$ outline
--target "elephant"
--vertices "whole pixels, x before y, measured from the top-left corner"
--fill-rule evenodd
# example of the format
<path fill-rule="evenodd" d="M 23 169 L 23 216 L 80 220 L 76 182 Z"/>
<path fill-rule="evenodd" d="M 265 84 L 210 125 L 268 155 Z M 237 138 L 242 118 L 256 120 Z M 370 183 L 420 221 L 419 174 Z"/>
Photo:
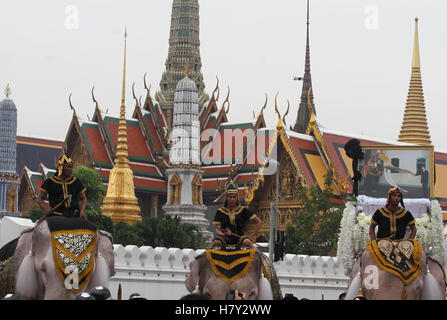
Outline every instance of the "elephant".
<path fill-rule="evenodd" d="M 364 249 L 358 256 L 352 270 L 345 300 L 350 300 L 361 297 L 367 300 L 445 300 L 446 281 L 445 274 L 441 264 L 433 258 L 429 257 L 422 251 L 419 263 L 421 270 L 417 277 L 413 279 L 410 283 L 406 284 L 397 276 L 389 272 L 378 267 L 372 255 L 368 249 Z"/>
<path fill-rule="evenodd" d="M 77 289 L 73 276 L 68 282 L 63 282 L 55 264 L 53 244 L 49 224 L 51 217 L 47 217 L 33 227 L 22 232 L 20 236 L 6 245 L 10 247 L 7 251 L 14 252 L 12 256 L 7 258 L 3 257 L 3 270 L 0 275 L 1 286 L 3 290 L 13 291 L 27 299 L 62 300 L 71 300 L 75 298 L 77 291 L 70 288 Z M 81 224 L 90 226 L 97 238 L 95 247 L 91 243 L 93 262 L 89 263 L 90 276 L 85 278 L 85 283 L 79 286 L 82 291 L 88 291 L 97 286 L 108 287 L 109 278 L 115 274 L 113 243 L 111 234 L 102 230 L 96 230 L 96 226 L 85 220 Z M 82 218 L 53 217 L 67 220 L 62 220 L 65 224 L 79 223 Z M 67 283 L 72 286 L 67 288 Z M 0 292 L 4 296 L 5 292 Z"/>
<path fill-rule="evenodd" d="M 210 300 L 225 300 L 227 292 L 231 289 L 235 289 L 246 294 L 245 300 L 261 300 L 282 299 L 278 280 L 273 265 L 267 257 L 260 251 L 253 249 L 254 254 L 253 261 L 247 272 L 240 278 L 234 281 L 224 281 L 216 272 L 207 256 L 208 250 L 197 256 L 189 263 L 190 271 L 185 282 L 186 287 L 190 293 L 197 293 L 208 296 Z M 268 269 L 269 281 L 263 275 L 263 271 L 264 268 Z M 242 253 L 249 248 L 242 248 Z M 220 250 L 217 246 L 215 249 Z"/>

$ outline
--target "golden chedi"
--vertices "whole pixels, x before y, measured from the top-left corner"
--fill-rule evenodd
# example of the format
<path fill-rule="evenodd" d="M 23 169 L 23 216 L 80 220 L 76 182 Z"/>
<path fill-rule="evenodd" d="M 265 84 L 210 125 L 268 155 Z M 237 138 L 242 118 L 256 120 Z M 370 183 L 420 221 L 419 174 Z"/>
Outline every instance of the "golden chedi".
<path fill-rule="evenodd" d="M 140 213 L 140 209 L 138 205 L 138 201 L 135 195 L 134 186 L 134 176 L 132 170 L 129 165 L 128 154 L 127 128 L 125 116 L 125 84 L 126 62 L 126 40 L 125 38 L 124 59 L 123 84 L 122 89 L 122 95 L 118 133 L 118 137 L 115 162 L 114 166 L 110 173 L 109 178 L 107 193 L 103 200 L 103 204 L 101 208 L 104 215 L 110 216 L 114 223 L 123 222 L 131 224 L 142 220 Z"/>
<path fill-rule="evenodd" d="M 404 116 L 402 125 L 398 140 L 399 142 L 403 142 L 421 145 L 431 145 L 430 135 L 427 123 L 421 76 L 419 48 L 418 31 L 418 18 L 416 18 L 415 23 L 414 46 L 413 51 L 412 70 L 409 89 L 406 104 Z"/>

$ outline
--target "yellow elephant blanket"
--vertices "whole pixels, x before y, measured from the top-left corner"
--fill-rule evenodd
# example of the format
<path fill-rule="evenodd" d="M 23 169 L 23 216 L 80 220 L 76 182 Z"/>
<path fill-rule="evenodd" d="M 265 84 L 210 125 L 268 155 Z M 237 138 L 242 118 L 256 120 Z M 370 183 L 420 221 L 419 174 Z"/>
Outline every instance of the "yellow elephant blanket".
<path fill-rule="evenodd" d="M 397 240 L 382 239 L 368 242 L 366 246 L 378 267 L 400 278 L 404 283 L 406 285 L 410 284 L 420 273 L 421 269 L 420 264 L 420 260 L 422 253 L 422 248 L 419 242 L 411 239 Z"/>
<path fill-rule="evenodd" d="M 236 246 L 227 246 L 220 249 L 212 249 L 206 250 L 206 256 L 211 265 L 212 269 L 216 275 L 227 283 L 231 283 L 245 276 L 245 275 L 251 266 L 255 256 L 255 249 L 242 249 Z"/>

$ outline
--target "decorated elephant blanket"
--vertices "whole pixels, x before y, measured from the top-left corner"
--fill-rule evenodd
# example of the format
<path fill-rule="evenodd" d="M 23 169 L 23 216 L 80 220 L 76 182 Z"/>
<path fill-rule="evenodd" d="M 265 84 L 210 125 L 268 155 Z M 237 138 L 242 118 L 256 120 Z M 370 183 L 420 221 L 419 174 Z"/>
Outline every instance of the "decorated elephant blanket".
<path fill-rule="evenodd" d="M 255 249 L 243 249 L 238 246 L 227 246 L 219 248 L 206 250 L 206 256 L 211 265 L 212 269 L 216 275 L 227 283 L 231 283 L 245 276 L 245 275 L 250 268 L 254 260 L 255 254 Z"/>
<path fill-rule="evenodd" d="M 381 240 L 376 240 L 368 242 L 366 246 L 378 267 L 398 277 L 407 285 L 411 283 L 420 273 L 421 269 L 420 264 L 420 260 L 422 253 L 422 248 L 420 244 L 417 240 L 403 239 L 405 240 L 393 240 L 383 239 Z"/>
<path fill-rule="evenodd" d="M 96 226 L 86 220 L 79 218 L 69 218 L 61 216 L 51 216 L 46 219 L 51 233 L 51 239 L 54 262 L 57 273 L 67 289 L 71 290 L 74 293 L 79 293 L 88 282 L 93 272 L 95 263 L 95 252 L 97 241 L 97 230 Z"/>

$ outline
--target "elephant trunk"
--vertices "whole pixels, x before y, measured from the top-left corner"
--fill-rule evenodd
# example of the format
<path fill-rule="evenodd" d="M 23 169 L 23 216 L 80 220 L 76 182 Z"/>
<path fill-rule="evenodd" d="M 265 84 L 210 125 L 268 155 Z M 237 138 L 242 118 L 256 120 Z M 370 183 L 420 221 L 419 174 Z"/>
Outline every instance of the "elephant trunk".
<path fill-rule="evenodd" d="M 104 287 L 108 287 L 109 285 L 109 268 L 105 259 L 99 254 L 98 254 L 96 258 L 95 265 L 95 269 L 91 279 L 90 282 L 93 286 L 97 286 L 100 285 Z"/>
<path fill-rule="evenodd" d="M 34 263 L 34 256 L 30 253 L 25 256 L 18 270 L 16 277 L 16 293 L 19 294 L 25 298 L 28 299 L 36 298 L 38 289 L 38 283 L 37 274 L 35 270 Z"/>

